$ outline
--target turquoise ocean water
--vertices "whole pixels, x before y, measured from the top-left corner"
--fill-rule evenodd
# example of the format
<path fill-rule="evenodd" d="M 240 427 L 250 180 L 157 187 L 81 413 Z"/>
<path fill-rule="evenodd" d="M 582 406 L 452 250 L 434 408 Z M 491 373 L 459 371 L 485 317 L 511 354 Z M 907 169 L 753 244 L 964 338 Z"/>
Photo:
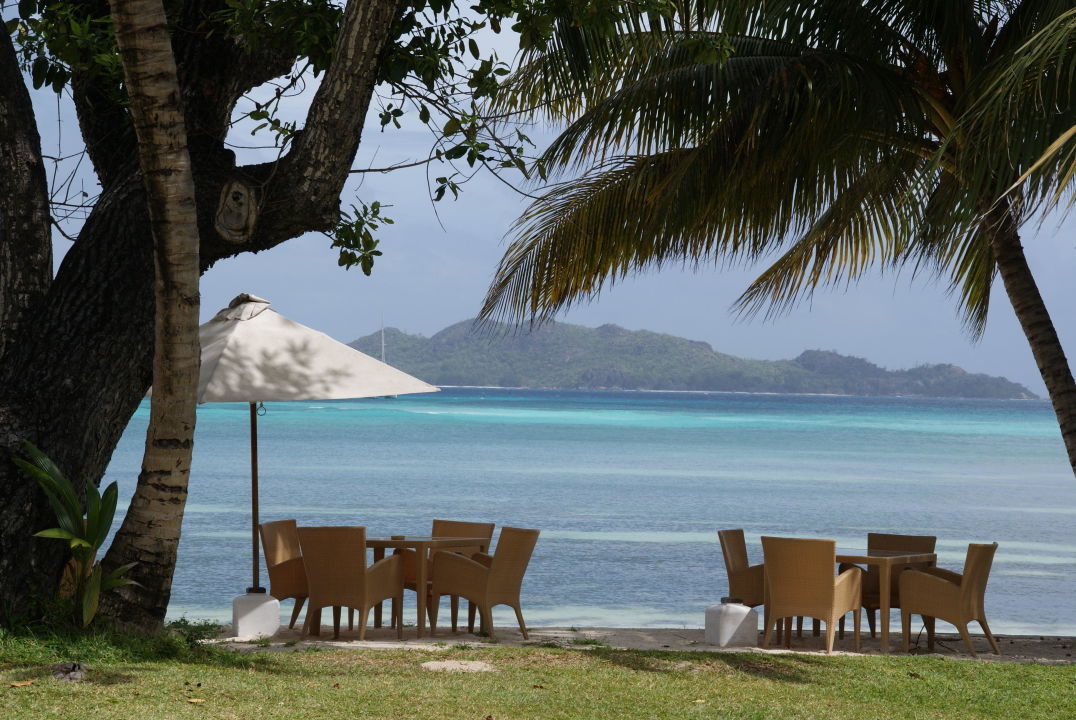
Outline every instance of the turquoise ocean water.
<path fill-rule="evenodd" d="M 1068 467 L 1053 413 L 1046 402 L 942 400 L 730 394 L 447 389 L 439 394 L 368 400 L 271 404 L 259 420 L 262 520 L 294 518 L 302 525 L 365 525 L 371 535 L 428 534 L 432 517 L 485 521 L 543 530 L 523 588 L 524 613 L 530 625 L 700 627 L 704 610 L 726 592 L 717 528 L 744 527 L 753 562 L 761 562 L 760 534 L 837 538 L 839 547 L 863 547 L 868 530 L 938 535 L 939 565 L 960 569 L 968 542 L 1000 542 L 987 594 L 987 613 L 995 632 L 1076 633 L 1076 483 Z M 250 582 L 248 407 L 242 404 L 200 406 L 194 466 L 170 610 L 171 617 L 229 619 L 232 598 Z M 140 408 L 114 455 L 107 475 L 129 496 L 140 465 L 148 407 Z M 496 623 L 512 624 L 511 609 L 497 610 Z"/>

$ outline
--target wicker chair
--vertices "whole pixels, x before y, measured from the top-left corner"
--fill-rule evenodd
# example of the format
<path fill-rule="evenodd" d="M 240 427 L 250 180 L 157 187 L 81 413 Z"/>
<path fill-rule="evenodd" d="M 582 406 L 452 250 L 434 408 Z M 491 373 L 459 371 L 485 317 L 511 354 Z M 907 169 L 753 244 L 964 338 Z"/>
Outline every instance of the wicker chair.
<path fill-rule="evenodd" d="M 934 650 L 935 618 L 939 618 L 956 626 L 968 651 L 973 657 L 977 657 L 966 625 L 974 619 L 979 622 L 994 653 L 1000 655 L 1000 649 L 986 622 L 984 607 L 985 591 L 997 546 L 997 542 L 990 544 L 969 544 L 963 574 L 939 568 L 906 571 L 900 575 L 900 587 L 903 645 L 905 651 L 909 650 L 911 614 L 922 615 L 928 634 L 928 650 Z"/>
<path fill-rule="evenodd" d="M 295 603 L 288 628 L 293 628 L 300 612 L 308 596 L 306 576 L 295 520 L 289 519 L 259 524 L 259 531 L 270 582 L 270 595 L 279 600 L 294 599 Z"/>
<path fill-rule="evenodd" d="M 495 525 L 496 524 L 433 519 L 430 536 L 440 537 L 483 538 L 485 542 L 481 545 L 453 547 L 443 549 L 469 557 L 476 553 L 488 551 Z M 417 593 L 417 557 L 414 550 L 405 549 L 394 551 L 401 556 L 403 562 L 404 588 Z M 457 632 L 459 597 L 453 594 L 450 598 L 451 624 L 453 632 Z M 473 631 L 476 607 L 473 603 L 469 603 L 468 612 L 468 630 Z M 427 601 L 427 616 L 432 617 L 433 603 Z M 426 559 L 430 566 L 426 576 L 432 579 L 432 559 Z"/>
<path fill-rule="evenodd" d="M 873 550 L 908 551 L 918 553 L 934 553 L 936 544 L 936 536 L 875 533 L 867 533 L 867 548 Z M 876 612 L 880 607 L 880 594 L 879 567 L 869 566 L 864 569 L 862 584 L 862 605 L 865 610 L 871 638 L 876 637 Z M 900 608 L 899 587 L 900 573 L 907 569 L 924 569 L 930 565 L 923 563 L 894 565 L 891 570 L 891 579 L 890 608 Z M 841 563 L 838 567 L 840 573 L 851 567 L 859 567 L 849 563 Z M 840 628 L 840 636 L 843 637 L 843 618 Z"/>
<path fill-rule="evenodd" d="M 826 652 L 832 652 L 837 620 L 849 612 L 854 613 L 854 646 L 857 652 L 860 646 L 861 569 L 852 567 L 834 578 L 833 571 L 836 564 L 836 540 L 783 538 L 763 536 L 762 540 L 767 590 L 767 619 L 763 644 L 768 646 L 774 623 L 786 618 L 786 646 L 791 646 L 790 620 L 791 616 L 804 616 L 818 619 L 826 623 Z"/>
<path fill-rule="evenodd" d="M 299 527 L 298 533 L 306 569 L 309 603 L 303 634 L 320 634 L 320 615 L 323 608 L 332 606 L 334 618 L 334 639 L 339 637 L 340 609 L 344 607 L 359 610 L 359 639 L 363 641 L 370 608 L 392 597 L 400 607 L 403 591 L 402 562 L 398 555 L 389 556 L 369 567 L 366 566 L 366 536 L 364 527 Z M 396 618 L 397 638 L 402 638 L 402 623 Z"/>
<path fill-rule="evenodd" d="M 751 607 L 764 606 L 764 624 L 768 622 L 768 607 L 765 607 L 765 587 L 764 564 L 750 566 L 743 529 L 718 530 L 719 538 L 728 579 L 729 597 L 738 599 L 745 605 Z M 782 642 L 782 626 L 778 626 L 777 641 Z M 818 624 L 815 620 L 814 635 L 818 635 Z M 797 620 L 802 630 L 802 616 Z"/>
<path fill-rule="evenodd" d="M 523 578 L 539 534 L 539 530 L 504 527 L 501 531 L 495 554 L 477 553 L 470 558 L 450 552 L 439 552 L 434 555 L 432 568 L 430 631 L 432 636 L 436 628 L 436 618 L 440 597 L 444 595 L 456 595 L 467 599 L 477 606 L 484 627 L 488 629 L 489 637 L 493 639 L 492 607 L 503 604 L 514 608 L 523 639 L 529 639 L 520 605 L 520 590 Z"/>

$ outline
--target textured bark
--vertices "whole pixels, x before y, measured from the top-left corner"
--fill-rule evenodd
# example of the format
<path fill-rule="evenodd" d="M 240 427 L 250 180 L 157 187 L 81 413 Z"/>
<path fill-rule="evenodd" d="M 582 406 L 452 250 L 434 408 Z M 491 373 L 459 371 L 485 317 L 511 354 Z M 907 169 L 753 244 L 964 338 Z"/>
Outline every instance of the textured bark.
<path fill-rule="evenodd" d="M 32 533 L 56 524 L 37 485 L 21 475 L 8 459 L 19 452 L 17 441 L 28 438 L 45 451 L 74 482 L 100 479 L 121 433 L 149 386 L 153 320 L 153 269 L 144 194 L 137 175 L 129 182 L 104 193 L 74 246 L 68 251 L 42 306 L 20 332 L 0 368 L 0 549 L 0 612 L 9 619 L 24 618 L 36 603 L 51 596 L 64 561 L 63 543 L 31 537 Z"/>
<path fill-rule="evenodd" d="M 6 346 L 18 331 L 18 326 L 28 319 L 28 310 L 40 302 L 48 288 L 52 275 L 52 258 L 49 218 L 48 193 L 38 134 L 29 95 L 19 72 L 15 53 L 9 33 L 0 33 L 0 289 L 0 327 L 12 330 L 0 334 L 0 361 L 4 357 Z"/>
<path fill-rule="evenodd" d="M 1019 322 L 1029 344 L 1057 417 L 1072 470 L 1076 474 L 1076 384 L 1059 338 L 1025 257 L 1016 226 L 1009 213 L 994 213 L 991 219 L 991 246 L 1003 284 Z"/>
<path fill-rule="evenodd" d="M 162 0 L 111 0 L 115 30 L 128 89 L 155 248 L 155 315 L 153 389 L 143 465 L 130 507 L 108 553 L 110 566 L 137 563 L 128 576 L 139 584 L 126 586 L 107 601 L 111 614 L 123 623 L 148 631 L 161 628 L 167 609 L 179 543 L 193 449 L 197 387 L 200 361 L 198 280 L 200 272 L 198 228 L 194 185 L 175 64 Z"/>

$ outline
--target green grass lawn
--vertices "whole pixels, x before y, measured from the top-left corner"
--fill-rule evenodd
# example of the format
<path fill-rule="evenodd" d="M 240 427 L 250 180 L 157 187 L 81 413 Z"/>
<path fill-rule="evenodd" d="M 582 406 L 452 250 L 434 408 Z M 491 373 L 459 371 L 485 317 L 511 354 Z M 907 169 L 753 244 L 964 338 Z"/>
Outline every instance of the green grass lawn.
<path fill-rule="evenodd" d="M 916 657 L 858 658 L 797 655 L 727 654 L 620 651 L 598 646 L 573 649 L 542 647 L 449 647 L 436 651 L 405 650 L 238 652 L 202 647 L 180 633 L 140 639 L 100 633 L 85 637 L 0 633 L 0 718 L 14 720 L 53 718 L 148 720 L 181 718 L 318 720 L 342 718 L 509 720 L 692 718 L 916 718 L 1076 718 L 1076 667 L 983 663 Z M 429 673 L 419 666 L 425 661 L 446 659 L 480 660 L 495 666 L 496 672 L 472 674 Z M 52 663 L 80 660 L 89 666 L 87 681 L 62 684 L 51 676 Z"/>

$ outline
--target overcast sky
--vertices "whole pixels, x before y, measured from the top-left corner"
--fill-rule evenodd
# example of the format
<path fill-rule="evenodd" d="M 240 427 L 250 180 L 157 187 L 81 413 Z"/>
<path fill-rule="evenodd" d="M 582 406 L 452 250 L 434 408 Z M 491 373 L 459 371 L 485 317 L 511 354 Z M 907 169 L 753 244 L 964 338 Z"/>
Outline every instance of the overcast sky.
<path fill-rule="evenodd" d="M 240 291 L 268 298 L 277 311 L 347 342 L 386 326 L 428 336 L 453 323 L 475 316 L 507 241 L 506 232 L 527 201 L 495 179 L 481 175 L 467 184 L 458 201 L 445 200 L 435 205 L 429 199 L 426 170 L 422 167 L 385 174 L 357 176 L 343 196 L 345 208 L 356 198 L 393 205 L 384 212 L 396 222 L 380 231 L 382 255 L 368 279 L 358 270 L 343 271 L 325 236 L 313 234 L 290 241 L 272 250 L 219 263 L 202 279 L 202 315 L 207 319 Z M 892 370 L 924 363 L 955 363 L 970 371 L 1008 376 L 1043 394 L 1044 388 L 1023 335 L 998 281 L 986 334 L 976 344 L 967 337 L 945 285 L 927 277 L 877 274 L 846 290 L 824 290 L 789 314 L 775 320 L 737 320 L 729 308 L 759 268 L 728 270 L 709 266 L 696 272 L 673 268 L 636 277 L 605 291 L 597 301 L 562 314 L 557 320 L 591 326 L 614 323 L 630 329 L 648 329 L 708 342 L 721 352 L 752 358 L 790 359 L 806 349 L 825 349 L 862 357 Z M 1055 217 L 1023 229 L 1031 265 L 1066 348 L 1076 348 L 1074 231 L 1076 216 L 1062 222 Z M 356 167 L 379 167 L 398 161 L 424 157 L 432 140 L 425 130 L 366 128 Z M 56 97 L 50 92 L 36 94 L 45 154 L 73 150 L 76 140 L 69 110 L 60 109 L 65 121 L 63 148 L 56 145 Z M 549 131 L 533 130 L 535 139 L 551 137 Z M 62 238 L 57 244 L 58 257 L 69 244 Z M 290 109 L 297 117 L 301 112 L 301 98 Z M 720 193 L 720 183 L 709 189 Z"/>

